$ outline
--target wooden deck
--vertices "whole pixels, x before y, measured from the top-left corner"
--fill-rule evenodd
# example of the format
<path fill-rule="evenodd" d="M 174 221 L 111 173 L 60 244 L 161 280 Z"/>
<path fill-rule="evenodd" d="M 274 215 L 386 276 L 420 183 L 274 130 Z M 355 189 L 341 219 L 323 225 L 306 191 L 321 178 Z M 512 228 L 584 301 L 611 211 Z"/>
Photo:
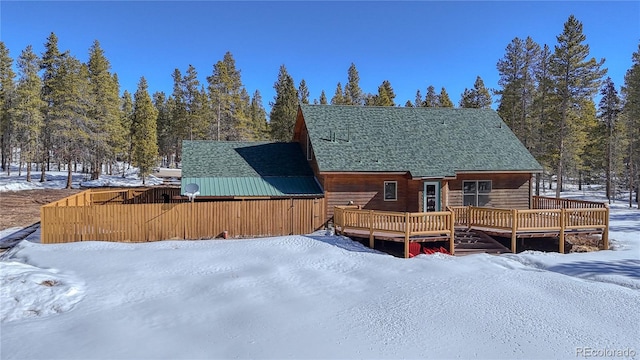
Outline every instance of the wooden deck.
<path fill-rule="evenodd" d="M 369 246 L 373 248 L 376 240 L 404 242 L 404 256 L 409 258 L 409 244 L 413 242 L 424 243 L 447 240 L 450 254 L 469 253 L 469 251 L 493 253 L 516 252 L 517 239 L 522 239 L 559 237 L 559 252 L 564 253 L 566 235 L 601 235 L 604 249 L 608 249 L 609 208 L 603 203 L 538 197 L 534 197 L 533 209 L 522 210 L 475 207 L 449 207 L 445 212 L 407 213 L 365 210 L 353 206 L 335 207 L 334 216 L 334 224 L 337 232 L 349 236 L 369 239 Z M 464 248 L 465 241 L 460 229 L 456 233 L 456 227 L 465 228 L 467 232 L 475 232 L 482 241 L 475 241 L 475 245 Z M 511 248 L 508 249 L 490 237 L 495 236 L 511 239 Z"/>

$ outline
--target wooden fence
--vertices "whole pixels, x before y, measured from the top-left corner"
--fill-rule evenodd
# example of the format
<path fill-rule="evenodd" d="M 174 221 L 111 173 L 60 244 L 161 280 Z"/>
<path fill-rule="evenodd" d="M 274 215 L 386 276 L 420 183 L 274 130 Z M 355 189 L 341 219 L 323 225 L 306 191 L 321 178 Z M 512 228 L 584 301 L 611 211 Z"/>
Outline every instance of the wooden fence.
<path fill-rule="evenodd" d="M 454 243 L 455 231 L 454 227 L 455 215 L 452 211 L 411 213 L 368 210 L 345 206 L 336 206 L 334 210 L 334 225 L 339 232 L 344 233 L 351 231 L 363 231 L 368 234 L 370 246 L 373 249 L 376 235 L 402 237 L 405 245 L 404 256 L 409 257 L 409 242 L 411 237 L 417 237 L 445 235 L 450 243 L 450 252 L 454 255 Z"/>
<path fill-rule="evenodd" d="M 190 202 L 174 202 L 164 203 L 162 196 L 158 199 L 160 203 L 142 204 L 128 201 L 142 201 L 141 194 L 133 190 L 86 192 L 41 207 L 41 243 L 58 243 L 95 240 L 125 242 L 142 242 L 169 239 L 205 239 L 223 236 L 225 232 L 231 237 L 275 236 L 310 233 L 324 226 L 324 198 L 310 199 L 290 199 L 233 200 Z"/>

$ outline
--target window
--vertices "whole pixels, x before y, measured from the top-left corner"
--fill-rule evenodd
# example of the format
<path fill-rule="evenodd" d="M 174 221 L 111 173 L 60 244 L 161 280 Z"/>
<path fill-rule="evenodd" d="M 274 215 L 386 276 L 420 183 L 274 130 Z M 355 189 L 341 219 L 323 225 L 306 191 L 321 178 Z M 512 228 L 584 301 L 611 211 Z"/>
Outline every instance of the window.
<path fill-rule="evenodd" d="M 397 199 L 397 181 L 385 181 L 384 184 L 384 200 L 387 201 L 396 201 Z"/>
<path fill-rule="evenodd" d="M 489 195 L 491 191 L 492 185 L 491 180 L 482 180 L 478 181 L 463 181 L 463 205 L 466 206 L 470 205 L 473 206 L 484 206 L 489 203 Z"/>

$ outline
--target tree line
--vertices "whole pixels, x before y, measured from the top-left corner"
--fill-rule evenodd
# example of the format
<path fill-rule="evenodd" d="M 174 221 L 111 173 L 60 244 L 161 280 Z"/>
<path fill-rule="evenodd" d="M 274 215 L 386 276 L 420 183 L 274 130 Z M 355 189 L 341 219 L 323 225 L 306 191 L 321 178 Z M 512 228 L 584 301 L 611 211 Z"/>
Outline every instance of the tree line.
<path fill-rule="evenodd" d="M 0 120 L 2 168 L 10 174 L 10 162 L 27 164 L 27 181 L 31 181 L 31 166 L 40 166 L 41 182 L 52 165 L 68 170 L 68 187 L 71 183 L 71 172 L 79 163 L 95 180 L 103 171 L 114 172 L 113 165 L 120 161 L 139 167 L 143 179 L 160 160 L 168 167 L 181 161 L 183 139 L 201 140 L 253 141 L 258 140 L 289 141 L 292 137 L 298 104 L 304 103 L 362 106 L 398 106 L 392 84 L 385 79 L 374 93 L 367 93 L 360 88 L 358 70 L 353 62 L 348 69 L 346 83 L 338 82 L 330 101 L 323 89 L 317 99 L 310 100 L 308 88 L 304 78 L 297 84 L 282 64 L 274 84 L 275 94 L 267 114 L 259 90 L 250 93 L 244 86 L 232 54 L 228 52 L 215 64 L 205 83 L 200 83 L 196 69 L 191 65 L 183 72 L 176 68 L 172 73 L 173 87 L 171 94 L 160 92 L 149 94 L 146 80 L 142 77 L 134 94 L 125 89 L 121 94 L 118 79 L 97 40 L 89 49 L 89 60 L 84 64 L 67 51 L 60 52 L 56 35 L 51 33 L 40 56 L 28 45 L 17 58 L 15 74 L 8 48 L 0 41 Z M 605 61 L 591 58 L 581 22 L 570 15 L 554 46 L 537 44 L 532 38 L 514 38 L 506 47 L 504 57 L 498 60 L 499 89 L 487 89 L 478 75 L 472 87 L 464 90 L 457 106 L 467 108 L 490 108 L 496 98 L 497 110 L 516 135 L 544 167 L 548 176 L 557 176 L 557 196 L 567 175 L 585 182 L 606 176 L 607 196 L 612 196 L 616 186 L 624 183 L 632 190 L 640 181 L 640 93 L 640 49 L 632 55 L 633 65 L 627 72 L 620 92 L 606 74 Z M 424 98 L 419 88 L 413 101 L 406 101 L 404 107 L 455 107 L 446 90 L 428 86 Z M 540 192 L 542 177 L 536 177 L 536 191 Z M 598 105 L 594 99 L 598 93 L 602 96 Z"/>

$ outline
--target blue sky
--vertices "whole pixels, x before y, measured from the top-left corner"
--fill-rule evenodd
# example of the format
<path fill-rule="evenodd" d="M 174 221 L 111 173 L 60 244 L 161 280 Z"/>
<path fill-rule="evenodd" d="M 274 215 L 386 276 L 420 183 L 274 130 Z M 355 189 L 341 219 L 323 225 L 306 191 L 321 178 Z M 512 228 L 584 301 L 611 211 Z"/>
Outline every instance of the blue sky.
<path fill-rule="evenodd" d="M 0 7 L 0 38 L 9 49 L 14 60 L 29 43 L 39 55 L 50 32 L 57 33 L 60 50 L 68 50 L 82 61 L 88 59 L 88 50 L 95 39 L 99 41 L 120 80 L 122 90 L 134 92 L 141 75 L 148 80 L 150 92 L 161 91 L 171 94 L 173 69 L 178 68 L 184 73 L 190 63 L 198 70 L 200 82 L 206 84 L 206 77 L 212 74 L 213 66 L 228 50 L 233 54 L 248 92 L 260 90 L 266 109 L 274 96 L 273 86 L 281 63 L 285 65 L 297 84 L 303 79 L 308 83 L 311 99 L 318 98 L 322 89 L 331 98 L 338 82 L 346 83 L 348 66 L 353 62 L 359 71 L 361 89 L 374 94 L 383 80 L 389 80 L 397 95 L 395 102 L 403 106 L 407 99 L 413 101 L 418 88 L 424 95 L 428 86 L 445 87 L 456 106 L 464 88 L 471 88 L 477 76 L 481 76 L 488 88 L 498 88 L 496 64 L 513 38 L 530 36 L 540 44 L 548 44 L 552 49 L 569 15 L 573 14 L 582 22 L 592 56 L 598 59 L 605 58 L 608 74 L 619 88 L 640 40 L 640 1 L 542 2 L 504 1 L 446 2 L 423 1 L 401 2 L 322 2 L 116 1 L 48 1 L 44 2 L 2 0 Z"/>

